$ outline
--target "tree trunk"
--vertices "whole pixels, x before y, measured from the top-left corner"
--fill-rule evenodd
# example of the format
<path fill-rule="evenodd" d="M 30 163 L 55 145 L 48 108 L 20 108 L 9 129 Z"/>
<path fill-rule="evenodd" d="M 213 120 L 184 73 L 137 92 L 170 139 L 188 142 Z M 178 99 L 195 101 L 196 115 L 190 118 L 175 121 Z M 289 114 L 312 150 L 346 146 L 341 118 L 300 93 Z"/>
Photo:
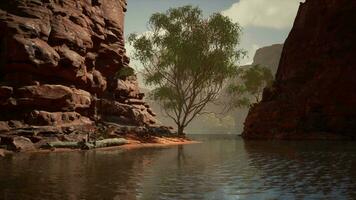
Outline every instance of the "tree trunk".
<path fill-rule="evenodd" d="M 177 132 L 179 137 L 184 137 L 185 135 L 184 131 L 184 127 L 182 125 L 178 125 L 178 129 Z"/>

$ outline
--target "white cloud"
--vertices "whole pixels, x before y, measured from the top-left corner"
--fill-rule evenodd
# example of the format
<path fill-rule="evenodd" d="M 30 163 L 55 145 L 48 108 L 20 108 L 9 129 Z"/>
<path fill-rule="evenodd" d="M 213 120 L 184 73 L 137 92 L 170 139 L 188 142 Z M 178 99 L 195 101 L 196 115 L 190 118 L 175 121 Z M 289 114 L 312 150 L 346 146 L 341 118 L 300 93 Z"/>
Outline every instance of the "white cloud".
<path fill-rule="evenodd" d="M 290 28 L 293 24 L 299 5 L 303 0 L 240 0 L 239 2 L 235 3 L 228 9 L 222 12 L 223 15 L 231 18 L 235 22 L 237 22 L 244 27 L 259 27 L 279 29 Z"/>
<path fill-rule="evenodd" d="M 249 50 L 248 48 L 248 54 L 246 58 L 241 61 L 241 65 L 251 65 L 253 63 L 253 59 L 257 50 L 262 46 L 255 44 L 253 44 L 250 48 Z"/>

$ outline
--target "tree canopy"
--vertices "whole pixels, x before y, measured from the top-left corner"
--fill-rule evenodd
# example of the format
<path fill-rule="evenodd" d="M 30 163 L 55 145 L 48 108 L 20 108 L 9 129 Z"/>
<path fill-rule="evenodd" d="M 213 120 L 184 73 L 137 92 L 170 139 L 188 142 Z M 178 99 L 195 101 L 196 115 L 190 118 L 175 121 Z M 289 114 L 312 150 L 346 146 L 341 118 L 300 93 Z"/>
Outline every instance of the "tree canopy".
<path fill-rule="evenodd" d="M 146 84 L 156 87 L 152 92 L 151 97 L 162 105 L 168 117 L 172 118 L 177 125 L 179 135 L 184 133 L 184 128 L 199 114 L 204 113 L 204 109 L 208 103 L 216 100 L 219 93 L 228 79 L 236 76 L 238 71 L 237 65 L 240 59 L 245 55 L 244 51 L 237 48 L 240 42 L 241 28 L 237 23 L 233 23 L 230 19 L 220 14 L 214 14 L 207 18 L 203 17 L 202 12 L 199 8 L 190 6 L 169 9 L 166 13 L 156 13 L 151 16 L 148 25 L 149 31 L 143 35 L 131 34 L 129 37 L 129 41 L 135 50 L 134 57 L 142 63 L 144 67 L 144 77 Z"/>
<path fill-rule="evenodd" d="M 232 103 L 233 107 L 238 107 L 251 106 L 252 104 L 260 102 L 263 90 L 266 87 L 270 87 L 273 82 L 273 75 L 270 69 L 266 67 L 258 65 L 250 66 L 249 67 L 241 68 L 235 81 L 230 84 L 227 91 L 230 96 Z"/>

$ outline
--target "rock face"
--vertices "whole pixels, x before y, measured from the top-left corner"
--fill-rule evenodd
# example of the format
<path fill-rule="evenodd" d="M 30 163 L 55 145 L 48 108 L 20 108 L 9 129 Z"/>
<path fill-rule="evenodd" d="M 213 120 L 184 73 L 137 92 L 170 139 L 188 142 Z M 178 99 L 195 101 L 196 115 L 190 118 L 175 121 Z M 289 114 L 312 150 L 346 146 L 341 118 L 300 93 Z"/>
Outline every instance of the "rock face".
<path fill-rule="evenodd" d="M 258 49 L 255 54 L 254 57 L 253 61 L 252 66 L 257 65 L 261 65 L 267 67 L 271 70 L 272 74 L 275 75 L 277 71 L 281 56 L 281 55 L 283 48 L 283 44 L 274 44 L 274 45 L 263 47 Z"/>
<path fill-rule="evenodd" d="M 333 0 L 326 3 L 321 0 L 309 0 L 301 4 L 294 26 L 284 46 L 282 55 L 274 86 L 265 90 L 262 102 L 252 108 L 245 123 L 243 137 L 247 139 L 341 139 L 356 138 L 356 64 L 354 56 L 356 55 L 356 26 L 354 22 L 356 18 L 356 1 L 344 0 Z"/>
<path fill-rule="evenodd" d="M 95 131 L 95 122 L 102 121 L 114 122 L 125 125 L 140 126 L 155 126 L 156 121 L 150 113 L 149 106 L 142 101 L 144 94 L 140 92 L 133 69 L 129 67 L 129 59 L 125 54 L 123 33 L 124 15 L 126 8 L 126 0 L 3 0 L 0 4 L 0 132 L 7 134 L 19 134 L 29 129 L 37 134 L 44 132 L 54 132 L 59 134 L 70 130 Z"/>

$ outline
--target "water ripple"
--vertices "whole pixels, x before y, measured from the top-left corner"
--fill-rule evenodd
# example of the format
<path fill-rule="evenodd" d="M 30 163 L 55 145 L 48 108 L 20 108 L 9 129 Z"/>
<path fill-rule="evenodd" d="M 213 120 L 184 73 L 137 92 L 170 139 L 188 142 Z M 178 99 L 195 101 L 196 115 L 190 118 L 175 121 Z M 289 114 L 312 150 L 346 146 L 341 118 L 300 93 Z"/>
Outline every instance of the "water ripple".
<path fill-rule="evenodd" d="M 0 199 L 55 199 L 109 199 L 134 200 L 138 199 L 147 200 L 194 200 L 205 199 L 209 200 L 264 199 L 356 199 L 356 144 L 351 142 L 264 142 L 260 141 L 247 142 L 234 138 L 218 137 L 210 138 L 204 137 L 204 143 L 200 144 L 168 148 L 141 149 L 130 151 L 104 152 L 89 152 L 41 154 L 21 154 L 0 160 Z"/>

